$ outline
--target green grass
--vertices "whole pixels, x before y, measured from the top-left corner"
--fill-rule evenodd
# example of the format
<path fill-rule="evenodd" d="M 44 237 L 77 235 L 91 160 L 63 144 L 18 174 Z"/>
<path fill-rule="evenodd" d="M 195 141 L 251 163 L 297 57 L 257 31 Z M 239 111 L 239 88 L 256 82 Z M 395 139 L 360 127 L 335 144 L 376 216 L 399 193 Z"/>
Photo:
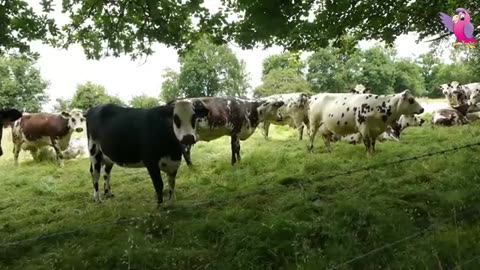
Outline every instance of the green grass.
<path fill-rule="evenodd" d="M 62 170 L 53 162 L 34 163 L 24 152 L 19 167 L 13 166 L 9 133 L 4 135 L 3 145 L 6 155 L 0 159 L 0 244 L 97 224 L 112 223 L 124 218 L 133 218 L 127 222 L 10 246 L 0 246 L 0 269 L 287 269 L 325 269 L 384 245 L 424 230 L 433 230 L 348 264 L 340 269 L 450 269 L 480 254 L 480 229 L 477 212 L 460 215 L 464 209 L 480 204 L 479 147 L 461 150 L 416 161 L 410 161 L 326 180 L 323 176 L 459 145 L 480 141 L 480 124 L 448 128 L 409 128 L 402 136 L 402 141 L 377 144 L 377 155 L 367 160 L 363 145 L 333 144 L 333 154 L 326 153 L 321 138 L 317 139 L 313 155 L 306 151 L 307 140 L 298 141 L 296 132 L 283 127 L 274 127 L 271 131 L 271 141 L 264 141 L 259 132 L 242 144 L 242 162 L 232 167 L 230 163 L 230 144 L 227 137 L 208 143 L 199 143 L 191 150 L 195 168 L 190 171 L 183 162 L 177 178 L 177 205 L 160 211 L 156 209 L 153 186 L 145 170 L 114 167 L 112 174 L 112 190 L 116 196 L 97 205 L 91 201 L 92 189 L 88 159 L 66 161 Z M 480 261 L 474 261 L 460 269 L 478 269 Z M 200 202 L 223 198 L 222 203 L 196 205 Z"/>

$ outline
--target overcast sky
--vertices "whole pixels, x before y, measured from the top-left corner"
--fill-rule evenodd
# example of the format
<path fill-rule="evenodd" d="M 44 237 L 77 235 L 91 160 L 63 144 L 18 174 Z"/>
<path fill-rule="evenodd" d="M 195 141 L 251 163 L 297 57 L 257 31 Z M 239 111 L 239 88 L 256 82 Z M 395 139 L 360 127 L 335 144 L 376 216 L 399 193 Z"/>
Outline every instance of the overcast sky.
<path fill-rule="evenodd" d="M 134 95 L 145 94 L 158 97 L 163 80 L 162 75 L 165 68 L 171 68 L 178 71 L 180 67 L 176 51 L 160 44 L 154 46 L 155 53 L 144 60 L 131 61 L 129 56 L 123 56 L 116 58 L 111 57 L 98 60 L 87 60 L 81 47 L 77 45 L 71 46 L 68 50 L 56 49 L 50 47 L 35 41 L 32 45 L 32 49 L 40 54 L 38 65 L 44 78 L 51 82 L 47 91 L 52 101 L 59 97 L 70 98 L 78 85 L 90 81 L 105 86 L 109 94 L 115 94 L 127 102 Z M 270 55 L 280 53 L 283 48 L 277 47 L 266 49 L 242 50 L 237 47 L 229 45 L 239 59 L 245 61 L 250 83 L 253 88 L 261 83 L 262 60 Z M 415 57 L 428 51 L 428 44 L 424 43 L 415 44 L 416 35 L 410 34 L 398 37 L 396 45 L 399 57 Z M 367 48 L 375 44 L 374 40 L 360 43 L 360 48 Z M 65 22 L 66 18 L 57 12 L 55 18 L 61 22 Z M 206 4 L 216 8 L 218 0 L 211 0 Z M 38 5 L 39 0 L 28 0 L 33 6 Z M 57 0 L 57 5 L 60 6 L 61 0 Z M 51 103 L 46 109 L 51 109 Z"/>

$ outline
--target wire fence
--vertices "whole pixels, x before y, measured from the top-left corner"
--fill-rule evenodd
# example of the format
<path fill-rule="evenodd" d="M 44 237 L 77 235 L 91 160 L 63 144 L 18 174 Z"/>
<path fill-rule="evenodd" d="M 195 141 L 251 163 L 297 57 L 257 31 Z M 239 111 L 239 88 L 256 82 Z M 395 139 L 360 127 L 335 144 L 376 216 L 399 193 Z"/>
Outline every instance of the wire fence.
<path fill-rule="evenodd" d="M 470 149 L 477 146 L 480 146 L 480 142 L 467 144 L 458 146 L 399 159 L 378 163 L 327 175 L 315 176 L 315 182 L 333 179 L 338 177 L 351 175 L 356 173 L 369 171 L 398 164 L 432 157 L 458 151 L 464 149 Z M 86 232 L 96 229 L 127 224 L 146 217 L 138 216 L 139 217 L 122 218 L 112 222 L 101 223 L 83 226 L 63 231 L 48 233 L 25 239 L 20 240 L 16 240 L 0 243 L 0 248 L 5 248 L 50 239 L 74 235 L 79 233 Z M 333 266 L 328 269 L 339 269 L 385 250 L 414 239 L 434 230 L 452 221 L 455 217 L 449 217 L 439 222 L 432 224 L 426 228 L 404 237 L 376 248 Z M 166 210 L 169 213 L 202 206 L 219 206 L 230 201 L 242 199 L 253 196 L 270 194 L 280 190 L 291 188 L 281 185 L 275 187 L 259 189 L 255 191 L 232 196 L 226 196 L 222 198 L 218 198 L 201 201 L 195 201 L 188 203 L 176 204 L 174 208 Z M 456 221 L 460 221 L 465 216 L 473 212 L 478 212 L 480 215 L 480 205 L 476 205 L 468 208 L 456 215 Z M 480 253 L 479 255 L 457 265 L 454 269 L 473 263 L 480 259 Z M 124 171 L 123 176 L 138 176 L 139 171 L 132 172 Z M 315 183 L 311 181 L 301 185 L 302 190 L 306 186 Z"/>

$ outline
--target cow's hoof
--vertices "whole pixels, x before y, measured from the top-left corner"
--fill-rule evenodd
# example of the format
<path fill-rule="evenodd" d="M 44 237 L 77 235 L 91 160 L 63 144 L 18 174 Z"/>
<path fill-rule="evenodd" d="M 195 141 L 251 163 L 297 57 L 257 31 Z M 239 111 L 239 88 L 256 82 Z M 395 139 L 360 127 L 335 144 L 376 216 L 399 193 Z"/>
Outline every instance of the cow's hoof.
<path fill-rule="evenodd" d="M 109 192 L 107 193 L 105 193 L 104 196 L 106 198 L 114 198 L 115 196 L 113 193 Z"/>
<path fill-rule="evenodd" d="M 102 200 L 100 198 L 99 193 L 95 193 L 93 196 L 93 202 L 98 203 L 102 203 Z"/>

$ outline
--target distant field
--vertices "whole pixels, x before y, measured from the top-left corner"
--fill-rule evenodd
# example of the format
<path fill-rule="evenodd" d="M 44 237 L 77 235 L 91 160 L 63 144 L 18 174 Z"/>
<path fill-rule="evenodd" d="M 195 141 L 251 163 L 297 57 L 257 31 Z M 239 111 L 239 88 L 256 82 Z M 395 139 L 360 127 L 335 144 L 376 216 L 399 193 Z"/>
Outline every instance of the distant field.
<path fill-rule="evenodd" d="M 3 143 L 6 156 L 0 158 L 0 269 L 289 269 L 325 269 L 357 258 L 337 269 L 452 269 L 480 254 L 480 233 L 479 210 L 464 212 L 480 204 L 479 151 L 477 147 L 326 179 L 324 176 L 474 142 L 480 142 L 480 123 L 458 127 L 433 129 L 429 126 L 407 129 L 400 142 L 378 143 L 376 156 L 367 160 L 363 145 L 334 144 L 333 153 L 326 153 L 321 138 L 317 139 L 313 155 L 306 151 L 307 140 L 298 141 L 296 131 L 275 126 L 271 131 L 271 141 L 265 141 L 258 130 L 252 138 L 242 143 L 242 162 L 234 167 L 230 166 L 230 144 L 227 137 L 208 143 L 200 143 L 191 150 L 195 169 L 190 171 L 183 162 L 177 181 L 177 205 L 160 211 L 155 208 L 154 190 L 146 170 L 114 167 L 112 174 L 112 190 L 116 197 L 95 205 L 91 199 L 92 187 L 88 159 L 67 161 L 63 170 L 49 162 L 33 163 L 26 153 L 19 167 L 13 166 L 9 132 L 5 131 Z M 22 243 L 6 244 L 43 235 L 73 230 L 97 224 L 101 226 Z M 478 269 L 480 260 L 463 265 L 459 269 Z M 402 241 L 362 257 L 356 257 L 401 239 Z M 223 200 L 205 204 L 216 199 Z"/>

